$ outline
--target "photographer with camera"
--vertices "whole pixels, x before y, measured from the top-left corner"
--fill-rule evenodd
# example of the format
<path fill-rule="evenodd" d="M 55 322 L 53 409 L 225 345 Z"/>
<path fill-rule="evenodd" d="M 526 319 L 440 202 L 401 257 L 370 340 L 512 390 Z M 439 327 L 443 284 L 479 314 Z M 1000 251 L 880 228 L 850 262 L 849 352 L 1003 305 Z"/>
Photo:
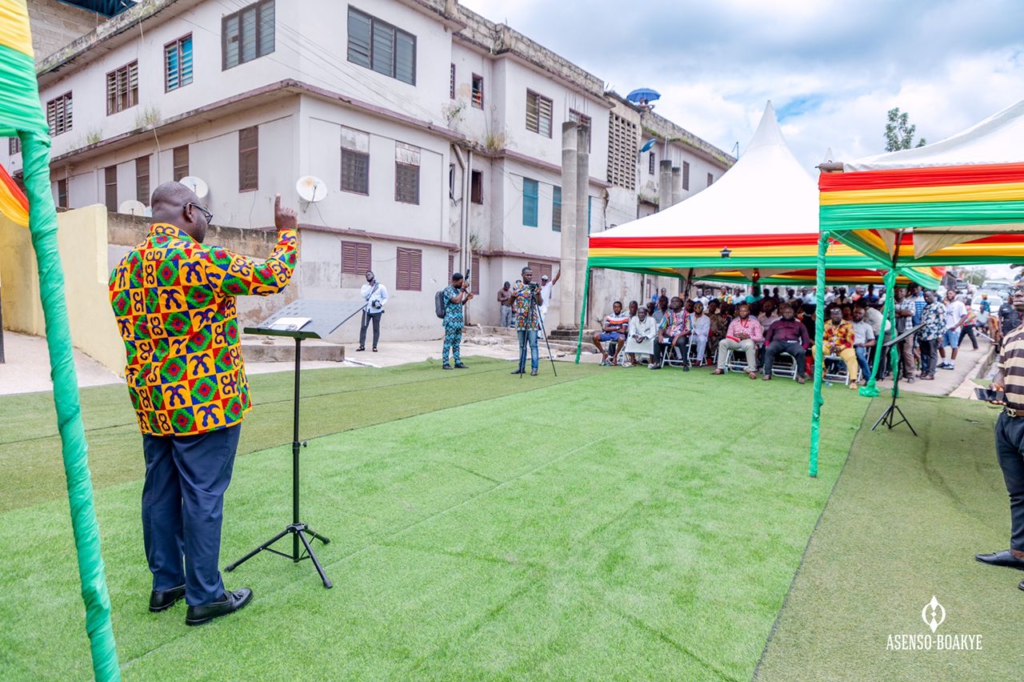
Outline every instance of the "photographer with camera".
<path fill-rule="evenodd" d="M 469 287 L 469 281 L 464 278 L 462 274 L 457 272 L 453 274 L 451 284 L 443 290 L 442 295 L 444 310 L 443 326 L 445 333 L 442 352 L 443 370 L 452 370 L 451 366 L 448 361 L 450 351 L 456 369 L 464 369 L 468 368 L 461 360 L 460 356 L 462 335 L 464 324 L 464 306 L 473 296 Z"/>
<path fill-rule="evenodd" d="M 361 288 L 361 294 L 366 302 L 364 307 L 362 316 L 358 351 L 364 351 L 367 330 L 372 321 L 373 329 L 373 352 L 377 352 L 380 332 L 380 321 L 386 304 L 388 300 L 388 294 L 384 285 L 376 281 L 373 271 L 367 271 L 365 276 L 367 281 Z"/>
<path fill-rule="evenodd" d="M 538 330 L 540 322 L 540 307 L 543 303 L 543 299 L 540 286 L 532 281 L 533 273 L 529 266 L 522 269 L 522 283 L 517 285 L 512 291 L 512 306 L 519 343 L 519 362 L 518 369 L 511 374 L 525 374 L 526 352 L 526 347 L 529 342 L 531 365 L 531 375 L 535 377 L 538 373 L 539 360 L 538 339 Z"/>

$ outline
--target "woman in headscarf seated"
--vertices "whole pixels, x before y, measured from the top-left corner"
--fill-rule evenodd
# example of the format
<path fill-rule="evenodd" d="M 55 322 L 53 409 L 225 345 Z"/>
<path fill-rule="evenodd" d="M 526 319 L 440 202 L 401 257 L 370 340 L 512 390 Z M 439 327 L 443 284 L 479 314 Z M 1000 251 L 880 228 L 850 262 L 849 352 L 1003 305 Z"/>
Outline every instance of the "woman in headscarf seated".
<path fill-rule="evenodd" d="M 638 364 L 637 354 L 651 356 L 654 352 L 654 341 L 657 331 L 653 317 L 649 316 L 646 308 L 639 308 L 636 315 L 630 319 L 625 351 L 632 365 Z"/>

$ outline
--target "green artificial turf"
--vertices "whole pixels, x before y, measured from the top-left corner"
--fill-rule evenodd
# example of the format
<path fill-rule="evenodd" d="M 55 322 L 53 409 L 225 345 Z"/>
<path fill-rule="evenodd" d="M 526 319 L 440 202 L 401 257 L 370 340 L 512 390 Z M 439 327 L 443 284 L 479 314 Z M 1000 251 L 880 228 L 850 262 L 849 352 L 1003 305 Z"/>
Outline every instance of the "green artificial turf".
<path fill-rule="evenodd" d="M 303 452 L 303 519 L 333 541 L 316 549 L 335 586 L 324 591 L 311 565 L 262 554 L 225 577 L 228 587 L 251 586 L 257 598 L 237 615 L 196 629 L 184 626 L 184 603 L 159 616 L 146 611 L 150 580 L 142 552 L 138 437 L 101 438 L 101 432 L 128 429 L 109 389 L 83 390 L 93 458 L 108 461 L 107 485 L 95 493 L 116 634 L 125 679 L 749 679 L 868 403 L 849 390 L 827 389 L 820 476 L 806 476 L 810 388 L 790 381 L 752 382 L 742 376 L 559 365 L 559 377 L 510 377 L 507 363 L 477 360 L 473 372 L 445 373 L 424 364 L 364 373 L 306 373 L 307 394 L 336 392 L 304 401 L 304 435 L 318 435 Z M 27 497 L 13 489 L 34 478 L 5 463 L 4 495 L 22 495 L 0 515 L 0 677 L 14 679 L 87 679 L 91 673 L 63 482 L 50 480 Z M 288 375 L 256 381 L 258 408 L 243 425 L 250 454 L 238 459 L 226 501 L 222 564 L 229 562 L 281 528 L 290 518 L 290 456 L 287 448 L 265 446 L 290 441 Z M 11 410 L 24 410 L 18 398 L 0 399 L 4 439 L 13 447 Z M 44 403 L 31 396 L 24 417 L 45 437 Z M 20 442 L 24 460 L 58 456 L 38 442 Z"/>
<path fill-rule="evenodd" d="M 869 428 L 889 403 L 881 398 L 873 400 L 846 466 L 814 536 L 758 671 L 758 680 L 1021 680 L 1022 659 L 1016 613 L 1024 606 L 1024 594 L 1016 588 L 1024 573 L 976 563 L 974 553 L 1004 550 L 1009 544 L 1008 499 L 994 451 L 993 427 L 998 411 L 983 403 L 905 394 L 899 404 L 921 437 L 914 437 L 905 425 L 873 432 Z M 933 650 L 888 650 L 890 634 L 930 635 L 931 631 L 922 619 L 922 610 L 934 595 L 947 613 L 935 635 L 982 635 L 982 651 L 939 651 L 933 639 Z"/>

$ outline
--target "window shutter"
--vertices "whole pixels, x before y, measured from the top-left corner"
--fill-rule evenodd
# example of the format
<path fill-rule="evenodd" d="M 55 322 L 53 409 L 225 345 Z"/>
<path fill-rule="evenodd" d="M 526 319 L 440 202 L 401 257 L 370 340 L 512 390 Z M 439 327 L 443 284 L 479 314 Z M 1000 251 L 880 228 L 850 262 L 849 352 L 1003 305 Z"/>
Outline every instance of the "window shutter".
<path fill-rule="evenodd" d="M 527 92 L 526 115 L 526 126 L 529 131 L 535 132 L 539 132 L 539 120 L 538 95 L 529 91 Z"/>
<path fill-rule="evenodd" d="M 453 252 L 449 252 L 448 257 L 448 281 L 450 282 L 454 274 L 454 268 L 455 256 Z"/>
<path fill-rule="evenodd" d="M 117 204 L 117 170 L 116 166 L 109 166 L 104 169 L 105 191 L 105 204 L 109 212 L 116 212 L 118 207 Z"/>
<path fill-rule="evenodd" d="M 240 62 L 240 46 L 239 15 L 235 14 L 224 18 L 222 26 L 222 41 L 223 63 L 222 70 L 226 70 L 237 66 Z"/>
<path fill-rule="evenodd" d="M 556 185 L 553 189 L 552 227 L 552 231 L 561 232 L 562 226 L 561 216 L 562 212 L 561 208 L 561 188 Z"/>
<path fill-rule="evenodd" d="M 456 65 L 453 63 L 451 63 L 450 74 L 450 99 L 455 99 L 456 83 Z"/>
<path fill-rule="evenodd" d="M 259 33 L 258 56 L 261 57 L 275 52 L 275 0 L 265 0 L 259 4 Z"/>
<path fill-rule="evenodd" d="M 259 136 L 259 126 L 253 126 L 239 131 L 239 191 L 246 191 L 258 189 L 259 171 L 259 152 L 258 148 Z"/>
<path fill-rule="evenodd" d="M 180 74 L 179 47 L 177 43 L 165 46 L 165 90 L 168 91 L 176 89 L 181 85 L 180 80 Z"/>
<path fill-rule="evenodd" d="M 397 268 L 396 289 L 401 290 L 420 291 L 422 276 L 422 250 L 397 247 Z"/>
<path fill-rule="evenodd" d="M 395 76 L 394 69 L 395 47 L 395 30 L 391 27 L 374 21 L 373 25 L 372 66 L 373 70 L 387 76 Z"/>
<path fill-rule="evenodd" d="M 689 180 L 690 166 L 689 162 L 684 161 L 682 169 L 682 190 L 689 190 Z"/>
<path fill-rule="evenodd" d="M 184 86 L 190 84 L 193 79 L 193 60 L 192 37 L 188 36 L 180 41 L 180 85 Z"/>
<path fill-rule="evenodd" d="M 397 248 L 396 290 L 408 290 L 410 281 L 410 265 L 407 250 L 402 248 Z"/>
<path fill-rule="evenodd" d="M 174 181 L 179 181 L 190 174 L 189 161 L 189 149 L 188 145 L 177 147 L 173 149 L 173 177 Z"/>
<path fill-rule="evenodd" d="M 371 32 L 371 21 L 370 17 L 357 11 L 350 7 L 348 17 L 348 61 L 367 68 L 371 67 L 370 56 Z"/>
<path fill-rule="evenodd" d="M 479 269 L 480 265 L 480 256 L 473 256 L 471 260 L 471 293 L 474 295 L 480 295 L 480 286 L 479 281 L 480 277 L 480 273 Z"/>
<path fill-rule="evenodd" d="M 146 205 L 150 205 L 150 156 L 146 156 L 135 159 L 136 179 L 136 199 Z"/>
<path fill-rule="evenodd" d="M 538 181 L 526 178 L 523 178 L 523 226 L 538 227 L 538 194 L 539 186 Z"/>
<path fill-rule="evenodd" d="M 415 62 L 416 54 L 416 46 L 415 37 L 402 31 L 397 31 L 395 45 L 395 77 L 400 81 L 415 86 L 416 66 Z"/>
<path fill-rule="evenodd" d="M 366 271 L 372 270 L 371 253 L 371 244 L 357 244 L 357 269 L 360 274 L 365 274 Z"/>
<path fill-rule="evenodd" d="M 355 274 L 362 275 L 373 268 L 371 266 L 372 245 L 368 244 L 348 241 L 342 241 L 342 272 L 345 274 Z"/>
<path fill-rule="evenodd" d="M 713 184 L 714 178 L 713 179 L 713 174 L 709 173 L 707 175 L 707 186 L 709 187 Z"/>
<path fill-rule="evenodd" d="M 538 97 L 539 119 L 539 133 L 549 138 L 552 138 L 552 100 L 542 97 Z"/>

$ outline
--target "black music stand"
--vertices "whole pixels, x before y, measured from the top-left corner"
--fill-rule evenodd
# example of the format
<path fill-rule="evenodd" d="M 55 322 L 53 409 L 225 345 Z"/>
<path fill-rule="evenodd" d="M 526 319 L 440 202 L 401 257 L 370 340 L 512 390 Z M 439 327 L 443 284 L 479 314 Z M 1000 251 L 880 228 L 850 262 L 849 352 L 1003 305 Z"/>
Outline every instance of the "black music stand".
<path fill-rule="evenodd" d="M 905 423 L 916 438 L 918 435 L 897 404 L 899 379 L 901 374 L 900 367 L 901 363 L 898 361 L 893 369 L 893 376 L 894 384 L 891 391 L 892 397 L 891 404 L 873 426 L 871 430 L 873 431 L 881 424 L 885 424 L 890 430 L 899 425 Z M 883 343 L 883 358 L 885 352 L 889 352 L 893 346 L 912 336 L 925 325 L 921 324 L 916 327 L 913 327 L 898 335 L 888 342 Z M 895 421 L 896 413 L 899 413 L 900 421 Z"/>
<path fill-rule="evenodd" d="M 293 338 L 295 342 L 293 424 L 292 458 L 293 462 L 293 520 L 284 530 L 224 569 L 229 572 L 264 550 L 290 559 L 296 563 L 306 558 L 310 558 L 326 588 L 331 588 L 332 584 L 316 557 L 306 534 L 328 545 L 330 539 L 315 532 L 300 520 L 299 501 L 299 450 L 308 443 L 299 440 L 299 423 L 301 352 L 301 342 L 306 339 L 323 339 L 364 308 L 365 301 L 335 301 L 297 300 L 272 315 L 257 326 L 244 328 L 244 333 L 288 337 Z M 292 555 L 276 550 L 270 546 L 288 534 L 293 534 Z M 287 318 L 308 318 L 301 326 L 280 323 Z M 306 553 L 300 554 L 300 541 Z"/>

